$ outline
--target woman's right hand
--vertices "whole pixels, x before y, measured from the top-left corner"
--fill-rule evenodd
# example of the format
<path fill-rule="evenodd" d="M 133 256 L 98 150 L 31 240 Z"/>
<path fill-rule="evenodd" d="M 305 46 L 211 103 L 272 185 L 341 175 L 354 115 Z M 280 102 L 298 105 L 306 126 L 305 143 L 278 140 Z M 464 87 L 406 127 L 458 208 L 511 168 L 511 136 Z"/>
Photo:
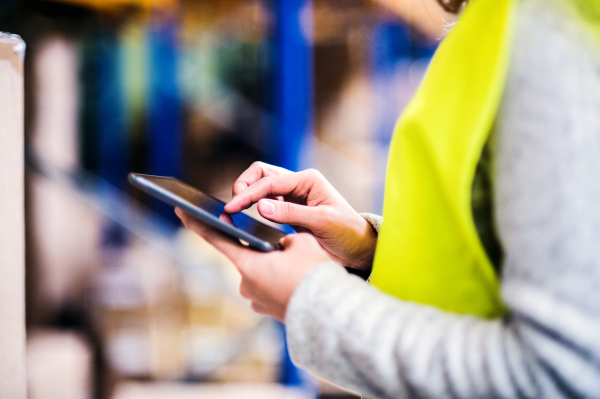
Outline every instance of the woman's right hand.
<path fill-rule="evenodd" d="M 255 162 L 238 178 L 233 187 L 233 199 L 225 206 L 225 212 L 235 214 L 258 202 L 258 212 L 267 219 L 277 223 L 291 224 L 298 231 L 311 233 L 328 253 L 331 258 L 343 266 L 366 271 L 371 268 L 378 236 L 368 222 L 358 214 L 318 171 L 311 169 L 295 173 L 285 169 L 260 162 Z"/>

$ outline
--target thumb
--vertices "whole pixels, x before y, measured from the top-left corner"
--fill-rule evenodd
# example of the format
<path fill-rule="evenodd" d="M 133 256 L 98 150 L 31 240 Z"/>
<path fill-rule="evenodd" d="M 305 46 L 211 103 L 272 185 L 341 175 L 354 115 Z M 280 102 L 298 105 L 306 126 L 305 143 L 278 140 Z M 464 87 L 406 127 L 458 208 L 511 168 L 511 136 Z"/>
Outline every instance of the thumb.
<path fill-rule="evenodd" d="M 276 223 L 289 224 L 304 227 L 310 230 L 323 223 L 323 218 L 319 216 L 320 211 L 315 207 L 309 207 L 288 202 L 265 199 L 263 199 L 258 202 L 258 212 L 265 218 Z"/>

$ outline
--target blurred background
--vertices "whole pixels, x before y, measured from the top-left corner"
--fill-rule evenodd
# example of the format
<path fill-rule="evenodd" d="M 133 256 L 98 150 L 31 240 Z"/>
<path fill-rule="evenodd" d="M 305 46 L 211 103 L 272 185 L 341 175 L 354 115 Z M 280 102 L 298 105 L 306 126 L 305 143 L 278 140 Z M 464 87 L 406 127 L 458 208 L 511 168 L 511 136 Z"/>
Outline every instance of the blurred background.
<path fill-rule="evenodd" d="M 397 117 L 418 86 L 445 27 L 451 20 L 433 0 L 116 0 L 3 0 L 0 4 L 0 30 L 21 35 L 27 44 L 25 75 L 26 94 L 27 352 L 29 397 L 33 399 L 234 398 L 345 398 L 356 397 L 293 367 L 285 348 L 283 327 L 272 320 L 254 314 L 238 293 L 239 277 L 232 266 L 201 239 L 182 229 L 171 208 L 154 201 L 127 185 L 128 171 L 175 176 L 227 202 L 233 181 L 257 159 L 295 170 L 317 167 L 359 212 L 381 212 L 388 145 Z"/>

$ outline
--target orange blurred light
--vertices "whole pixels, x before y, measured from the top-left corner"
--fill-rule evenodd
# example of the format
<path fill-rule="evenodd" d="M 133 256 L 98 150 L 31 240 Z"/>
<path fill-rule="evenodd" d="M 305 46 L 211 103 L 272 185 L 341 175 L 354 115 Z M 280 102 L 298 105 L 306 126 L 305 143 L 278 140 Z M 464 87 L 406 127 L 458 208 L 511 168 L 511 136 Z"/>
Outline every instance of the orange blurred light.
<path fill-rule="evenodd" d="M 133 7 L 148 10 L 154 9 L 169 10 L 177 9 L 179 5 L 178 0 L 48 0 L 50 1 L 66 3 L 88 7 L 104 11 L 117 11 L 121 9 Z"/>

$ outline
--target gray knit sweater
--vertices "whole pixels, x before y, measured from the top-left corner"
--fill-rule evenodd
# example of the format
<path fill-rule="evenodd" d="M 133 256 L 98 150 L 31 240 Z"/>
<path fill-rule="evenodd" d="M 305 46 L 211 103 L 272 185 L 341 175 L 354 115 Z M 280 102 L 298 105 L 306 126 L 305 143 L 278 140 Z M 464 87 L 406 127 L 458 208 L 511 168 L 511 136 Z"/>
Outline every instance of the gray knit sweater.
<path fill-rule="evenodd" d="M 600 52 L 594 35 L 587 31 L 572 13 L 556 0 L 519 0 L 517 23 L 507 85 L 496 124 L 492 148 L 494 215 L 497 231 L 504 253 L 501 278 L 503 299 L 511 311 L 508 317 L 491 321 L 448 313 L 427 306 L 401 301 L 380 292 L 334 263 L 319 265 L 304 278 L 293 295 L 286 314 L 287 336 L 292 358 L 298 364 L 339 385 L 373 398 L 430 397 L 486 398 L 497 397 L 516 398 L 600 397 Z"/>

